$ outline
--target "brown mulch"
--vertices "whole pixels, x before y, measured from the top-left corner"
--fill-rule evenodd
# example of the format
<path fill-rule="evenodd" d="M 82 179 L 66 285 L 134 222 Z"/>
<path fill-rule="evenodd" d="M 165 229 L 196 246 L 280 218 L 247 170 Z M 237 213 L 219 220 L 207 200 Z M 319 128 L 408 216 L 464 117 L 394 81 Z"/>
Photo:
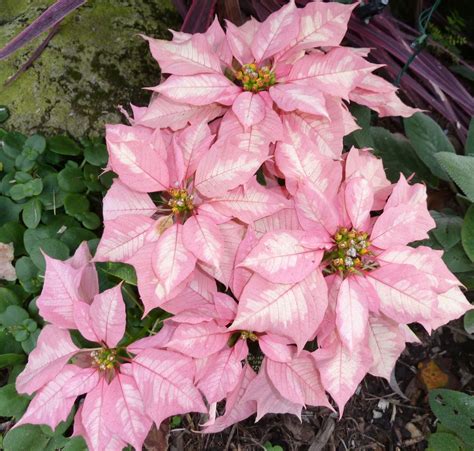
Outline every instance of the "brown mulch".
<path fill-rule="evenodd" d="M 278 445 L 286 451 L 325 451 L 370 450 L 417 451 L 426 449 L 428 434 L 436 429 L 436 420 L 429 407 L 425 375 L 420 369 L 425 367 L 437 369 L 427 383 L 439 383 L 448 388 L 461 390 L 468 393 L 474 393 L 474 341 L 463 331 L 462 324 L 460 320 L 440 329 L 430 336 L 420 329 L 415 330 L 424 344 L 418 345 L 409 345 L 399 360 L 396 369 L 396 378 L 403 398 L 395 393 L 388 382 L 368 375 L 362 382 L 357 392 L 349 402 L 341 420 L 327 409 L 321 408 L 309 409 L 303 412 L 302 422 L 292 415 L 267 415 L 256 424 L 253 417 L 218 434 L 196 434 L 200 420 L 199 415 L 185 416 L 180 427 L 160 431 L 156 436 L 160 438 L 155 444 L 147 442 L 147 449 L 163 450 L 164 439 L 168 439 L 170 451 L 254 451 L 267 449 L 263 445 L 269 442 L 274 446 Z"/>

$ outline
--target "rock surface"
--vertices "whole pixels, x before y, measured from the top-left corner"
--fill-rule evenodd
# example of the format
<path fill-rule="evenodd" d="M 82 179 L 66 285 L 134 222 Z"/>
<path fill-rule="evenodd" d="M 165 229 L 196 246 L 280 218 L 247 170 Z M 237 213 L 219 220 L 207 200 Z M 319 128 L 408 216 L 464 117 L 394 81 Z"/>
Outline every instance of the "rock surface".
<path fill-rule="evenodd" d="M 105 123 L 114 123 L 124 121 L 116 106 L 129 104 L 146 105 L 151 94 L 141 88 L 158 84 L 160 77 L 158 65 L 149 55 L 148 46 L 138 34 L 144 34 L 154 37 L 168 38 L 171 34 L 166 30 L 179 27 L 179 17 L 169 0 L 90 0 L 62 22 L 59 30 L 42 54 L 26 72 L 10 85 L 4 86 L 5 82 L 27 59 L 44 38 L 45 34 L 34 40 L 32 44 L 21 49 L 0 63 L 0 104 L 7 105 L 12 115 L 6 124 L 6 128 L 28 133 L 39 131 L 45 133 L 67 132 L 75 137 L 101 135 Z M 1 0 L 0 15 L 0 48 L 51 4 L 53 0 Z"/>

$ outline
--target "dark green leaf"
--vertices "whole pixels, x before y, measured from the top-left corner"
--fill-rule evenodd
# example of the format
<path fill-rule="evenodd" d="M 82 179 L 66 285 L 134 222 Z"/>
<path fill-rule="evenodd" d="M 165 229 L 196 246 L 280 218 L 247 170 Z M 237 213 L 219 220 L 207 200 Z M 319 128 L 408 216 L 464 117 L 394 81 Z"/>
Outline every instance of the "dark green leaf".
<path fill-rule="evenodd" d="M 439 162 L 436 158 L 436 154 L 442 152 L 447 152 L 455 154 L 455 150 L 451 143 L 444 133 L 440 126 L 432 119 L 424 113 L 417 113 L 412 116 L 404 119 L 405 131 L 412 145 L 420 159 L 428 166 L 434 175 L 444 180 L 449 180 L 448 176 L 444 169 L 440 166 Z"/>
<path fill-rule="evenodd" d="M 108 155 L 106 147 L 104 143 L 100 142 L 90 142 L 85 146 L 84 151 L 84 156 L 87 162 L 94 166 L 101 167 L 101 168 L 106 166 L 108 159 Z"/>
<path fill-rule="evenodd" d="M 367 107 L 352 103 L 351 104 L 350 109 L 351 113 L 354 117 L 357 123 L 361 129 L 353 132 L 350 136 L 354 140 L 356 145 L 360 148 L 368 147 L 373 148 L 375 144 L 371 132 L 370 124 L 371 118 L 371 110 Z"/>
<path fill-rule="evenodd" d="M 469 310 L 464 316 L 464 327 L 466 331 L 470 334 L 474 334 L 474 310 Z"/>
<path fill-rule="evenodd" d="M 14 160 L 21 152 L 24 144 L 26 140 L 26 136 L 22 135 L 21 133 L 15 132 L 9 132 L 3 139 L 3 149 L 6 155 Z"/>
<path fill-rule="evenodd" d="M 66 260 L 69 256 L 69 248 L 63 242 L 58 239 L 52 238 L 48 238 L 37 244 L 39 245 L 29 254 L 34 264 L 39 268 L 42 273 L 45 269 L 45 262 L 44 257 L 42 252 L 53 258 L 61 260 Z"/>
<path fill-rule="evenodd" d="M 27 196 L 26 190 L 24 184 L 16 184 L 11 187 L 9 194 L 11 198 L 15 201 L 20 201 L 26 198 Z"/>
<path fill-rule="evenodd" d="M 61 155 L 74 156 L 80 155 L 82 151 L 81 147 L 73 140 L 66 136 L 56 136 L 48 139 L 48 143 L 49 149 L 53 152 Z"/>
<path fill-rule="evenodd" d="M 23 414 L 27 407 L 30 400 L 29 397 L 18 394 L 15 388 L 15 384 L 8 384 L 0 388 L 0 416 L 5 417 L 13 417 L 17 419 Z"/>
<path fill-rule="evenodd" d="M 92 239 L 96 238 L 96 236 L 92 231 L 79 227 L 67 228 L 60 239 L 68 246 L 70 250 L 74 250 L 84 241 L 88 241 Z"/>
<path fill-rule="evenodd" d="M 18 221 L 20 211 L 22 207 L 18 205 L 13 202 L 8 198 L 0 195 L 0 225 L 4 224 L 11 221 Z"/>
<path fill-rule="evenodd" d="M 61 192 L 59 187 L 57 174 L 53 173 L 50 173 L 43 178 L 43 190 L 39 197 L 39 198 L 43 205 L 46 210 L 55 210 L 63 206 L 65 194 Z"/>
<path fill-rule="evenodd" d="M 461 235 L 463 248 L 470 260 L 474 262 L 474 205 L 471 205 L 468 210 L 465 216 L 463 225 L 462 226 Z"/>
<path fill-rule="evenodd" d="M 471 202 L 474 202 L 474 156 L 464 156 L 443 152 L 437 154 L 436 157 L 440 164 Z"/>
<path fill-rule="evenodd" d="M 33 229 L 37 227 L 41 219 L 42 208 L 42 204 L 38 197 L 33 198 L 26 203 L 23 209 L 22 216 L 23 221 L 28 228 L 33 228 Z"/>
<path fill-rule="evenodd" d="M 1 355 L 0 356 L 0 368 L 10 367 L 16 365 L 17 365 L 26 361 L 26 356 L 23 354 L 3 354 Z"/>
<path fill-rule="evenodd" d="M 462 442 L 453 434 L 446 432 L 437 432 L 430 435 L 428 442 L 428 446 L 427 451 L 463 451 L 464 449 Z"/>
<path fill-rule="evenodd" d="M 11 290 L 5 287 L 0 287 L 0 314 L 5 312 L 6 309 L 10 306 L 16 305 L 20 305 L 21 302 L 17 295 Z"/>
<path fill-rule="evenodd" d="M 443 246 L 443 249 L 448 250 L 461 241 L 461 230 L 463 222 L 462 218 L 454 214 L 452 214 L 434 211 L 429 211 L 436 223 L 436 228 L 430 231 L 439 243 Z"/>
<path fill-rule="evenodd" d="M 82 171 L 78 168 L 71 167 L 67 167 L 58 173 L 58 182 L 60 189 L 67 192 L 78 193 L 83 192 L 86 188 L 83 177 Z"/>
<path fill-rule="evenodd" d="M 36 162 L 34 158 L 29 158 L 23 151 L 15 160 L 15 165 L 17 169 L 24 171 L 31 171 L 36 164 Z"/>
<path fill-rule="evenodd" d="M 451 271 L 455 273 L 467 272 L 474 270 L 474 264 L 470 260 L 465 253 L 461 243 L 459 243 L 453 247 L 443 254 L 443 259 L 446 264 Z"/>
<path fill-rule="evenodd" d="M 69 439 L 63 449 L 63 451 L 87 451 L 87 446 L 85 441 L 83 438 L 78 436 L 79 437 L 74 437 Z"/>
<path fill-rule="evenodd" d="M 43 183 L 41 179 L 37 178 L 25 184 L 27 188 L 26 192 L 28 196 L 37 196 L 41 194 L 43 187 Z"/>
<path fill-rule="evenodd" d="M 437 186 L 438 182 L 421 160 L 419 159 L 410 143 L 403 135 L 396 133 L 392 133 L 381 127 L 371 127 L 370 132 L 374 142 L 374 153 L 378 156 L 382 158 L 387 177 L 393 182 L 397 182 L 402 172 L 406 178 L 415 173 L 415 180 L 419 181 L 423 180 L 427 182 L 432 186 Z"/>
<path fill-rule="evenodd" d="M 25 230 L 24 226 L 17 222 L 13 221 L 7 223 L 0 226 L 0 242 L 7 244 L 9 243 L 13 243 L 15 254 L 16 257 L 24 253 L 23 235 Z"/>
<path fill-rule="evenodd" d="M 104 191 L 104 186 L 100 182 L 99 177 L 102 171 L 97 167 L 93 166 L 89 164 L 85 164 L 83 172 L 84 172 L 84 181 L 86 185 L 88 190 L 94 192 L 99 192 Z M 257 175 L 258 177 L 258 172 Z"/>
<path fill-rule="evenodd" d="M 86 196 L 79 194 L 71 193 L 66 196 L 64 200 L 64 206 L 67 214 L 74 216 L 89 211 L 90 205 L 88 198 Z"/>
<path fill-rule="evenodd" d="M 468 444 L 474 443 L 474 430 L 472 426 L 474 423 L 474 397 L 461 392 L 445 389 L 436 389 L 430 391 L 429 398 L 430 407 L 443 426 L 454 432 L 459 436 Z"/>
<path fill-rule="evenodd" d="M 133 266 L 123 263 L 109 262 L 104 263 L 98 263 L 97 266 L 99 270 L 105 274 L 118 278 L 132 285 L 137 285 L 137 279 L 135 270 Z"/>
<path fill-rule="evenodd" d="M 36 346 L 37 340 L 40 333 L 40 329 L 30 333 L 27 339 L 21 342 L 22 349 L 23 349 L 25 353 L 29 354 Z"/>
<path fill-rule="evenodd" d="M 41 427 L 37 425 L 31 425 L 27 424 L 9 431 L 4 438 L 4 442 L 3 444 L 5 451 L 45 451 L 49 442 L 52 439 L 42 432 Z"/>
<path fill-rule="evenodd" d="M 101 224 L 101 221 L 98 215 L 92 212 L 87 212 L 82 214 L 81 215 L 81 219 L 80 219 L 84 227 L 93 230 L 97 229 Z"/>
<path fill-rule="evenodd" d="M 21 307 L 17 305 L 9 305 L 0 315 L 0 324 L 6 327 L 17 326 L 21 325 L 24 320 L 29 318 L 28 312 Z"/>

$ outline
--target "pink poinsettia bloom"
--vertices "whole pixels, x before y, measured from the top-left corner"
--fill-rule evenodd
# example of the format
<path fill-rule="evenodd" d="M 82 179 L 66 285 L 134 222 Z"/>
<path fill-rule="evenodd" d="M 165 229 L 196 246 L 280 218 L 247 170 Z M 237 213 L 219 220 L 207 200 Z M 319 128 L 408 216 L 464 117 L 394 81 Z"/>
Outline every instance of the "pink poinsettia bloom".
<path fill-rule="evenodd" d="M 344 102 L 353 100 L 376 110 L 382 115 L 392 114 L 408 116 L 417 111 L 403 104 L 395 94 L 396 88 L 371 72 L 380 67 L 366 61 L 367 52 L 340 46 L 354 5 L 345 5 L 335 2 L 310 2 L 303 8 L 296 8 L 294 0 L 272 14 L 262 24 L 253 19 L 238 27 L 227 21 L 225 33 L 216 20 L 205 33 L 191 35 L 175 32 L 172 42 L 147 38 L 153 55 L 168 78 L 152 90 L 160 94 L 153 99 L 148 109 L 138 111 L 134 123 L 156 128 L 170 127 L 175 130 L 200 121 L 210 121 L 223 116 L 222 123 L 217 122 L 217 140 L 214 151 L 205 156 L 198 167 L 196 183 L 206 193 L 215 188 L 222 190 L 235 188 L 246 176 L 248 180 L 262 163 L 272 155 L 272 144 L 284 139 L 284 132 L 288 127 L 296 129 L 314 143 L 317 152 L 328 157 L 339 158 L 343 147 L 342 137 L 358 128 Z M 226 176 L 220 174 L 224 167 Z"/>
<path fill-rule="evenodd" d="M 325 406 L 331 408 L 319 378 L 315 362 L 309 352 L 304 351 L 296 355 L 296 346 L 286 337 L 271 333 L 261 333 L 229 327 L 235 319 L 238 304 L 229 295 L 217 292 L 216 287 L 209 284 L 205 286 L 201 283 L 200 289 L 194 288 L 205 298 L 199 301 L 196 293 L 192 299 L 189 293 L 178 296 L 165 304 L 165 308 L 176 313 L 173 317 L 165 322 L 162 332 L 166 337 L 166 342 L 161 343 L 166 349 L 191 356 L 195 359 L 197 369 L 194 382 L 208 402 L 210 419 L 205 425 L 207 432 L 220 430 L 257 412 L 257 420 L 267 413 L 293 413 L 299 416 L 304 405 Z M 244 381 L 255 378 L 255 370 L 259 374 L 246 390 L 245 398 L 237 408 L 232 400 L 236 391 L 241 391 Z M 226 399 L 226 412 L 224 416 L 216 420 L 216 402 Z M 193 301 L 188 308 L 184 308 L 184 303 Z"/>
<path fill-rule="evenodd" d="M 299 283 L 318 271 L 313 254 L 321 251 L 321 243 L 326 243 L 321 267 L 327 276 L 325 280 L 329 288 L 329 301 L 325 316 L 317 331 L 318 344 L 321 348 L 316 353 L 324 386 L 338 403 L 341 410 L 366 372 L 388 377 L 406 342 L 414 339 L 404 325 L 414 322 L 422 323 L 428 330 L 461 315 L 471 308 L 459 288 L 459 283 L 442 262 L 440 253 L 424 247 L 414 248 L 407 246 L 411 242 L 427 238 L 427 232 L 435 225 L 426 207 L 426 188 L 418 183 L 411 187 L 403 176 L 392 189 L 382 177 L 375 177 L 376 167 L 364 153 L 353 149 L 347 156 L 345 162 L 346 179 L 335 194 L 333 189 L 321 191 L 315 183 L 298 183 L 295 194 L 295 206 L 298 218 L 303 230 L 283 230 L 266 233 L 240 264 L 259 278 L 260 283 L 254 299 L 247 301 L 256 309 L 262 308 L 266 301 L 262 295 L 264 288 L 274 293 L 288 282 Z M 348 364 L 337 374 L 334 369 L 343 355 Z M 389 352 L 380 354 L 383 340 L 393 345 Z M 378 210 L 389 193 L 381 215 L 373 216 L 371 211 Z M 364 169 L 367 162 L 371 181 L 365 178 Z M 291 318 L 290 310 L 287 306 L 281 314 Z M 246 285 L 242 297 L 245 301 Z M 358 162 L 365 164 L 357 169 Z"/>
<path fill-rule="evenodd" d="M 152 268 L 150 275 L 155 282 L 155 289 L 151 297 L 142 294 L 147 311 L 160 305 L 186 286 L 187 281 L 198 267 L 228 286 L 231 275 L 237 239 L 244 227 L 241 222 L 247 223 L 285 207 L 288 202 L 284 195 L 276 190 L 267 190 L 256 182 L 250 182 L 222 195 L 209 197 L 202 194 L 195 182 L 194 175 L 198 161 L 211 151 L 210 145 L 214 137 L 206 123 L 202 123 L 177 133 L 149 129 L 144 127 L 112 126 L 107 127 L 107 140 L 110 157 L 110 167 L 119 175 L 104 200 L 105 231 L 95 257 L 95 261 L 119 261 L 133 263 L 136 267 Z M 138 270 L 140 286 L 151 281 L 149 276 L 143 283 L 144 273 Z"/>
<path fill-rule="evenodd" d="M 45 326 L 39 336 L 37 346 L 30 354 L 27 365 L 16 381 L 16 387 L 19 393 L 35 394 L 25 413 L 16 426 L 24 424 L 47 424 L 54 430 L 60 422 L 66 420 L 78 396 L 86 395 L 75 419 L 75 433 L 84 436 L 90 450 L 122 450 L 128 443 L 140 450 L 154 420 L 158 426 L 168 416 L 195 410 L 204 412 L 205 408 L 201 396 L 193 384 L 195 365 L 191 359 L 175 352 L 159 349 L 162 338 L 158 336 L 140 340 L 126 347 L 121 345 L 126 327 L 126 313 L 120 285 L 100 293 L 92 281 L 92 267 L 86 245 L 82 244 L 72 259 L 62 262 L 47 257 L 47 264 L 44 289 L 39 300 L 40 313 L 54 322 Z M 77 329 L 87 341 L 97 343 L 96 347 L 79 348 L 71 339 L 69 329 Z M 62 311 L 58 308 L 62 300 L 66 308 Z M 85 285 L 90 290 L 84 291 Z"/>

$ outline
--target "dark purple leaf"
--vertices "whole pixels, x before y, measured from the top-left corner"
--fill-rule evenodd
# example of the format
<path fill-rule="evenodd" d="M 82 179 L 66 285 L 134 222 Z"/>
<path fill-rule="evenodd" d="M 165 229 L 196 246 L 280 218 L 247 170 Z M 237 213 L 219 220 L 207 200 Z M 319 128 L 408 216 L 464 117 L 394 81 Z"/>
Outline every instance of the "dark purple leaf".
<path fill-rule="evenodd" d="M 20 48 L 45 31 L 50 29 L 58 23 L 65 17 L 80 6 L 86 2 L 86 0 L 59 0 L 51 6 L 39 17 L 25 29 L 8 43 L 0 51 L 0 60 L 5 58 Z"/>
<path fill-rule="evenodd" d="M 186 16 L 182 26 L 181 31 L 189 33 L 200 33 L 205 32 L 212 22 L 215 14 L 217 0 L 194 0 Z"/>
<path fill-rule="evenodd" d="M 186 4 L 185 0 L 172 0 L 172 2 L 180 15 L 184 19 L 189 9 L 187 5 Z"/>

